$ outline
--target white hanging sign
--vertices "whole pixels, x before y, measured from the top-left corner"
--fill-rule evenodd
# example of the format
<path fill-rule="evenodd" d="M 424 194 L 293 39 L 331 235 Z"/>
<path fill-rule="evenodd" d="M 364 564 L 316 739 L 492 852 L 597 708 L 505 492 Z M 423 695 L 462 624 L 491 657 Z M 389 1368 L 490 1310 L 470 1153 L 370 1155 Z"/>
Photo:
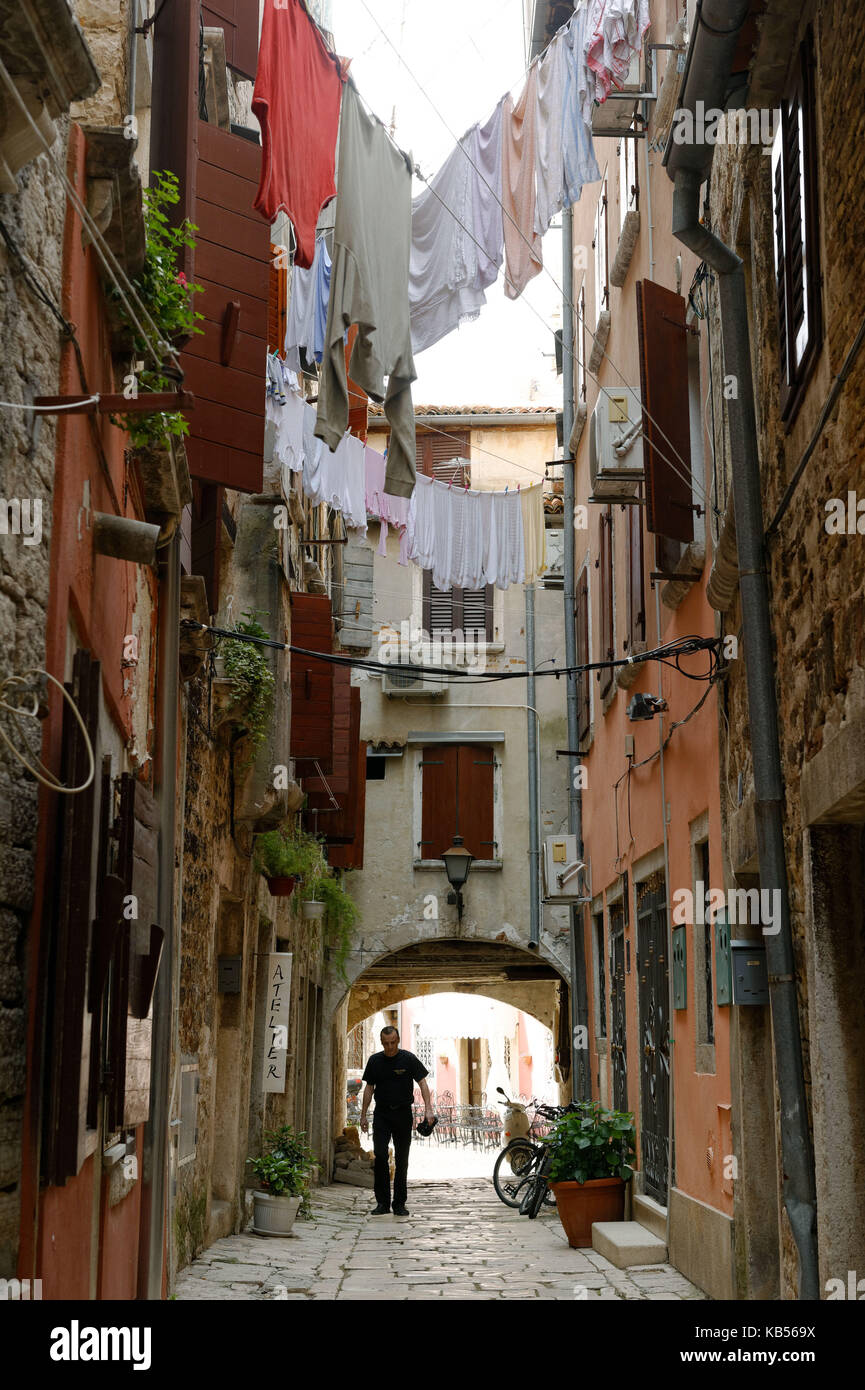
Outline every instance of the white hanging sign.
<path fill-rule="evenodd" d="M 265 1092 L 284 1093 L 286 1082 L 286 1070 L 288 1043 L 288 1030 L 292 955 L 288 953 L 272 953 L 267 956 L 267 974 L 266 1025 L 264 1043 L 264 1065 L 263 1088 Z"/>

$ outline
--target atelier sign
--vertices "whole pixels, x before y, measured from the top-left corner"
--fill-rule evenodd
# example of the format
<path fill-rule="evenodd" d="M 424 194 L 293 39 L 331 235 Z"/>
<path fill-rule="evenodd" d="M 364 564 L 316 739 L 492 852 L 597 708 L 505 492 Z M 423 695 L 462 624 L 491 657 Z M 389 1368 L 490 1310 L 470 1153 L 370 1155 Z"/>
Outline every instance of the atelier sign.
<path fill-rule="evenodd" d="M 288 953 L 272 953 L 267 956 L 267 973 L 266 1026 L 264 1044 L 264 1065 L 263 1088 L 265 1092 L 284 1093 L 286 1082 L 286 1068 L 292 955 Z"/>

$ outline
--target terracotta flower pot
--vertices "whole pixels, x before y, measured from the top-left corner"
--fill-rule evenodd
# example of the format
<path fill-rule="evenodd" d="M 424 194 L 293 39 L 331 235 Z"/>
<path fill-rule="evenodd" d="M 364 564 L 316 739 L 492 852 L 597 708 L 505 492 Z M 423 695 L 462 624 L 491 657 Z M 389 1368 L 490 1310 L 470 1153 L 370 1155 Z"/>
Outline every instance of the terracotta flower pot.
<path fill-rule="evenodd" d="M 297 880 L 297 876 L 278 876 L 271 878 L 267 878 L 267 882 L 270 894 L 276 897 L 289 897 L 294 890 Z"/>
<path fill-rule="evenodd" d="M 575 1181 L 550 1182 L 550 1186 L 555 1194 L 558 1213 L 570 1247 L 575 1248 L 589 1248 L 592 1244 L 592 1226 L 593 1222 L 620 1221 L 624 1219 L 625 1182 L 620 1178 L 614 1177 L 587 1181 L 582 1184 Z"/>

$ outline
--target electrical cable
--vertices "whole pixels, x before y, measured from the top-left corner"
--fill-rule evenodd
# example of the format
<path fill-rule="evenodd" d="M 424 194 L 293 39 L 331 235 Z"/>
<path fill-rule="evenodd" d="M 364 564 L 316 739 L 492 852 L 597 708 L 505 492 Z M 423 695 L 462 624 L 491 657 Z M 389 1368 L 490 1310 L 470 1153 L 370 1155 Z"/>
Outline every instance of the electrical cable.
<path fill-rule="evenodd" d="M 0 709 L 11 715 L 26 745 L 26 740 L 20 720 L 26 718 L 40 720 L 40 703 L 36 694 L 32 694 L 32 705 L 30 709 L 11 704 L 5 698 L 9 686 L 27 686 L 30 677 L 44 677 L 57 687 L 70 707 L 81 730 L 87 751 L 89 764 L 89 775 L 83 783 L 75 787 L 67 787 L 34 755 L 39 772 L 21 754 L 0 725 L 0 737 L 17 760 L 40 784 L 63 794 L 77 794 L 86 790 L 94 779 L 95 761 L 93 749 L 85 724 L 68 691 L 56 678 L 46 671 L 36 668 L 19 675 L 9 676 L 0 681 Z"/>

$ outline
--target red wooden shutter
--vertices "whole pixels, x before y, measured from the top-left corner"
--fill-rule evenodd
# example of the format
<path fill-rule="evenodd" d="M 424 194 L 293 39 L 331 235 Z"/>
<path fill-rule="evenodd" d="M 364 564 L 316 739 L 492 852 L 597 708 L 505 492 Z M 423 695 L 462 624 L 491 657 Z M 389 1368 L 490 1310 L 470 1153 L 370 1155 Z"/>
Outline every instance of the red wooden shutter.
<path fill-rule="evenodd" d="M 307 827 L 324 836 L 328 845 L 350 842 L 356 834 L 357 798 L 357 752 L 360 724 L 360 689 L 351 687 L 351 671 L 349 667 L 335 666 L 334 673 L 333 767 L 325 782 L 316 776 L 304 779 L 308 797 Z M 334 808 L 330 792 L 339 804 Z"/>
<path fill-rule="evenodd" d="M 457 776 L 459 819 L 459 832 L 466 848 L 477 859 L 487 860 L 496 858 L 497 847 L 494 841 L 494 753 L 492 748 L 474 745 L 461 745 L 457 750 Z"/>
<path fill-rule="evenodd" d="M 271 243 L 270 250 L 271 259 L 269 278 L 268 302 L 267 340 L 269 350 L 283 356 L 287 324 L 288 288 L 288 267 L 280 265 L 280 251 L 284 249 Z"/>
<path fill-rule="evenodd" d="M 253 211 L 252 203 L 258 185 L 261 151 L 258 145 L 198 121 L 199 158 L 197 167 L 195 277 L 205 292 L 195 296 L 195 307 L 204 315 L 203 334 L 192 337 L 182 356 L 187 385 L 196 395 L 196 407 L 189 416 L 190 432 L 186 445 L 192 477 L 241 491 L 259 493 L 263 484 L 264 378 L 271 262 L 269 229 Z"/>
<path fill-rule="evenodd" d="M 627 506 L 628 520 L 628 649 L 631 655 L 645 643 L 646 631 L 644 568 L 644 553 L 641 505 Z"/>
<path fill-rule="evenodd" d="M 590 661 L 589 644 L 588 571 L 583 567 L 578 580 L 576 594 L 576 631 L 577 665 L 586 666 Z M 578 695 L 578 735 L 580 740 L 587 736 L 590 726 L 591 705 L 590 700 L 590 681 L 588 672 L 582 672 L 577 675 Z"/>
<path fill-rule="evenodd" d="M 355 773 L 355 783 L 356 789 L 353 793 L 355 800 L 354 835 L 351 840 L 334 845 L 328 849 L 328 861 L 332 867 L 346 869 L 362 869 L 364 856 L 365 804 L 367 741 L 361 739 L 358 744 Z"/>
<path fill-rule="evenodd" d="M 455 483 L 464 487 L 470 483 L 470 467 L 467 462 L 456 466 L 449 462 L 454 459 L 468 460 L 470 456 L 470 437 L 467 432 L 444 434 L 436 433 L 418 434 L 416 442 L 416 470 L 449 483 Z"/>
<path fill-rule="evenodd" d="M 201 6 L 204 27 L 223 28 L 225 37 L 226 63 L 245 77 L 254 80 L 256 73 L 259 38 L 259 0 L 210 0 Z"/>
<path fill-rule="evenodd" d="M 333 769 L 334 664 L 292 652 L 291 657 L 291 727 L 290 754 L 296 761 L 296 774 L 303 777 L 317 775 L 316 761 L 322 773 L 329 774 Z M 315 652 L 331 653 L 333 645 L 331 603 L 327 596 L 291 593 L 291 644 Z"/>
<path fill-rule="evenodd" d="M 687 339 L 684 298 L 653 281 L 645 280 L 636 284 L 644 438 L 644 457 L 647 505 L 647 530 L 687 543 L 694 537 L 692 504 Z"/>
<path fill-rule="evenodd" d="M 615 655 L 613 595 L 612 510 L 609 503 L 600 514 L 599 541 L 599 595 L 600 599 L 598 661 L 611 661 Z M 613 667 L 607 666 L 597 672 L 601 695 L 605 695 L 613 681 Z"/>
<path fill-rule="evenodd" d="M 420 853 L 419 858 L 436 860 L 453 842 L 456 826 L 457 747 L 453 745 L 434 745 L 423 749 L 422 762 L 422 823 Z"/>

